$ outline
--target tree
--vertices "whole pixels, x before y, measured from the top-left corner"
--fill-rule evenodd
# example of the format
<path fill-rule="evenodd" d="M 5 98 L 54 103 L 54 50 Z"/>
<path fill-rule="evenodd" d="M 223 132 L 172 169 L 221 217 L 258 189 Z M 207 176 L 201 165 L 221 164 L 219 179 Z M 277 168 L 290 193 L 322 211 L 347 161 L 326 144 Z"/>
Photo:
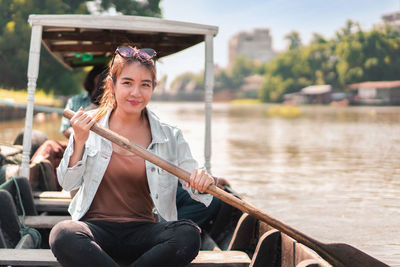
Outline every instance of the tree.
<path fill-rule="evenodd" d="M 335 53 L 340 59 L 337 68 L 339 79 L 342 84 L 353 83 L 365 81 L 394 80 L 398 80 L 400 71 L 400 32 L 394 31 L 390 28 L 386 27 L 385 29 L 374 29 L 368 32 L 361 31 L 361 29 L 345 38 L 337 45 Z"/>
<path fill-rule="evenodd" d="M 4 64 L 0 64 L 0 86 L 7 88 L 25 89 L 27 85 L 27 76 L 26 78 L 28 60 L 31 29 L 27 21 L 30 14 L 87 14 L 86 1 L 80 0 L 54 0 L 50 1 L 34 0 L 2 0 L 0 6 L 0 61 Z M 57 94 L 73 94 L 81 90 L 80 84 L 85 73 L 82 69 L 70 71 L 66 69 L 60 64 L 42 47 L 40 62 L 40 69 L 37 87 L 42 88 L 47 92 L 53 91 Z M 131 0 L 108 0 L 104 2 L 104 6 L 110 5 L 114 5 L 118 11 L 124 14 L 148 15 L 161 16 L 161 11 L 159 5 L 160 0 L 137 1 Z"/>
<path fill-rule="evenodd" d="M 102 0 L 101 5 L 102 11 L 108 10 L 112 6 L 114 6 L 117 12 L 121 12 L 122 14 L 131 15 L 148 16 L 157 17 L 161 17 L 161 10 L 159 6 L 161 0 L 134 1 L 130 0 Z"/>
<path fill-rule="evenodd" d="M 356 32 L 360 32 L 361 30 L 359 23 L 355 22 L 351 20 L 347 20 L 344 27 L 343 27 L 339 30 L 336 33 L 336 37 L 337 41 L 342 41 L 344 40 Z"/>
<path fill-rule="evenodd" d="M 322 44 L 327 43 L 327 41 L 321 34 L 317 33 L 313 33 L 312 40 L 311 39 L 311 44 Z"/>
<path fill-rule="evenodd" d="M 315 33 L 310 45 L 293 48 L 278 56 L 266 65 L 263 85 L 260 94 L 263 101 L 281 101 L 284 94 L 295 92 L 308 85 L 329 84 L 335 88 L 344 90 L 347 84 L 368 81 L 398 80 L 400 71 L 400 32 L 387 25 L 383 28 L 363 31 L 357 23 L 350 20 L 337 33 L 330 41 Z M 289 34 L 288 40 L 297 40 L 296 34 Z"/>
<path fill-rule="evenodd" d="M 300 35 L 297 31 L 293 31 L 289 33 L 285 36 L 286 41 L 287 39 L 289 43 L 289 50 L 293 50 L 298 48 L 302 46 L 302 43 Z"/>
<path fill-rule="evenodd" d="M 265 70 L 264 82 L 260 91 L 260 96 L 263 101 L 270 102 L 275 102 L 282 101 L 284 95 L 282 94 L 296 92 L 300 90 L 300 89 L 313 83 L 313 74 L 310 68 L 309 62 L 307 62 L 309 54 L 305 47 L 294 50 L 290 50 L 285 53 L 279 55 L 269 62 L 267 64 Z"/>

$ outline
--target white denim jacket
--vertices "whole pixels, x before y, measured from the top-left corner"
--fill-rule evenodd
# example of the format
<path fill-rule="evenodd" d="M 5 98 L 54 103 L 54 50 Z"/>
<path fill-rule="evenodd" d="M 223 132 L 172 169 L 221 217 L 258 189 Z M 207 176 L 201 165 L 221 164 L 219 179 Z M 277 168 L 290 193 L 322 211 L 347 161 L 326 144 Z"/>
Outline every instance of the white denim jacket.
<path fill-rule="evenodd" d="M 111 142 L 91 131 L 85 145 L 84 153 L 81 160 L 71 167 L 68 168 L 70 157 L 73 153 L 74 138 L 72 133 L 63 157 L 57 170 L 57 175 L 59 183 L 66 191 L 70 191 L 79 188 L 77 193 L 72 200 L 68 209 L 71 215 L 73 220 L 80 220 L 88 210 L 92 202 L 106 170 L 110 160 L 112 152 L 112 146 Z M 197 167 L 197 163 L 192 156 L 188 144 L 184 139 L 181 130 L 161 122 L 158 117 L 147 108 L 147 113 L 150 125 L 152 137 L 152 141 L 147 149 L 164 159 L 190 172 Z M 176 197 L 176 193 L 178 180 L 183 184 L 182 180 L 145 160 L 147 178 L 151 197 L 155 206 L 156 212 L 163 218 L 168 221 L 177 220 Z M 208 194 L 200 194 L 184 186 L 182 187 L 188 191 L 192 198 L 203 203 L 208 206 L 212 200 L 212 196 Z M 112 110 L 109 110 L 105 116 L 99 120 L 98 124 L 109 129 L 108 122 Z M 94 114 L 96 110 L 88 111 L 90 115 Z"/>

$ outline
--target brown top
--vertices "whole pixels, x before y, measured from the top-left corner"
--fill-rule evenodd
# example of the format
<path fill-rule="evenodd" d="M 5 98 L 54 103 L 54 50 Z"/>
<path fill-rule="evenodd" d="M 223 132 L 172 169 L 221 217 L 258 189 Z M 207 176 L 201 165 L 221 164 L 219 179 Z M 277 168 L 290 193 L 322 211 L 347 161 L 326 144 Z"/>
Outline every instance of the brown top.
<path fill-rule="evenodd" d="M 153 204 L 148 185 L 145 164 L 145 160 L 133 154 L 123 155 L 113 151 L 109 164 L 91 205 L 88 211 L 81 220 L 101 220 L 119 222 L 142 221 L 156 221 L 152 212 Z"/>

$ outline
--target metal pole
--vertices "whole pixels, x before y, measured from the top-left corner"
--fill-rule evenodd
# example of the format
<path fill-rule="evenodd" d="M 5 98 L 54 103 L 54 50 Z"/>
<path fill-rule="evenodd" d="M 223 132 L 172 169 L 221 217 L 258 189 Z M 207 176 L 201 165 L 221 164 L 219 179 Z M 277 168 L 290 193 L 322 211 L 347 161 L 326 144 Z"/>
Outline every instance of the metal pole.
<path fill-rule="evenodd" d="M 213 35 L 209 34 L 205 36 L 205 75 L 204 73 L 205 85 L 205 149 L 204 147 L 205 165 L 207 172 L 211 173 L 211 121 L 212 101 L 213 97 L 214 75 L 213 48 Z"/>
<path fill-rule="evenodd" d="M 29 167 L 30 155 L 32 139 L 33 115 L 34 99 L 34 95 L 36 87 L 36 82 L 38 77 L 40 57 L 40 53 L 42 32 L 42 25 L 33 25 L 32 28 L 30 48 L 28 68 L 27 76 L 28 78 L 28 90 L 27 105 L 25 123 L 23 142 L 23 152 L 21 166 L 19 174 L 22 176 L 29 178 Z"/>

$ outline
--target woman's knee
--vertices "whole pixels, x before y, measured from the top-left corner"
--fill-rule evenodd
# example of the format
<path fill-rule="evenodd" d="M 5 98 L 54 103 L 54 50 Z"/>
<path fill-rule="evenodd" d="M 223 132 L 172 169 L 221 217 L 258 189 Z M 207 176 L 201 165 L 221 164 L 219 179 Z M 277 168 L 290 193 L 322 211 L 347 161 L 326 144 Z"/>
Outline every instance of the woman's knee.
<path fill-rule="evenodd" d="M 199 228 L 195 225 L 185 224 L 179 227 L 178 235 L 177 238 L 177 242 L 178 252 L 180 252 L 186 257 L 190 258 L 190 261 L 196 257 L 200 248 L 200 232 Z"/>
<path fill-rule="evenodd" d="M 81 224 L 83 223 L 67 220 L 69 221 L 63 221 L 55 225 L 52 229 L 50 233 L 49 240 L 49 244 L 53 252 L 62 251 L 68 250 L 68 246 L 75 243 L 75 241 L 79 238 L 79 234 L 81 231 L 83 226 Z"/>

